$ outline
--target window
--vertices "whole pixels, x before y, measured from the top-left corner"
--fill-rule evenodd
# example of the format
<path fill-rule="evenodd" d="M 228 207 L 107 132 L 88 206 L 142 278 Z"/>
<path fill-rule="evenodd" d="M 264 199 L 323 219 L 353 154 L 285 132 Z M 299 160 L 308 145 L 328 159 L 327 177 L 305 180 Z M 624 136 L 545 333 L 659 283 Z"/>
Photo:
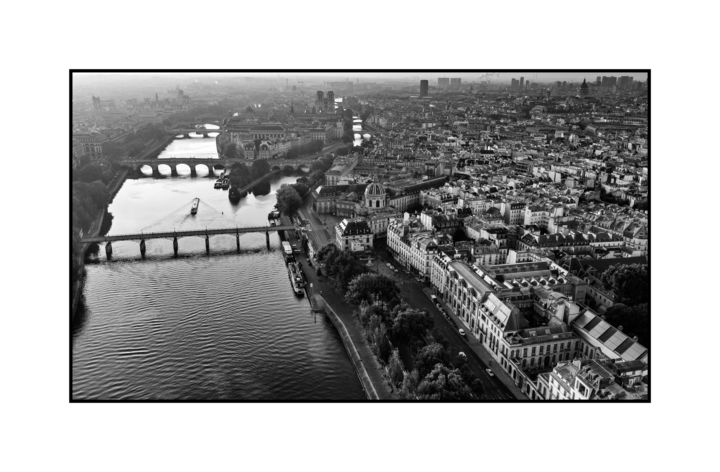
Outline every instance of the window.
<path fill-rule="evenodd" d="M 527 357 L 527 348 L 523 348 L 523 358 Z"/>
<path fill-rule="evenodd" d="M 540 346 L 539 349 L 539 355 L 542 355 L 543 354 L 544 346 Z"/>
<path fill-rule="evenodd" d="M 536 347 L 532 347 L 531 354 L 533 356 L 537 355 L 536 354 Z"/>
<path fill-rule="evenodd" d="M 553 347 L 553 353 L 556 353 L 558 350 L 558 346 L 556 343 Z"/>

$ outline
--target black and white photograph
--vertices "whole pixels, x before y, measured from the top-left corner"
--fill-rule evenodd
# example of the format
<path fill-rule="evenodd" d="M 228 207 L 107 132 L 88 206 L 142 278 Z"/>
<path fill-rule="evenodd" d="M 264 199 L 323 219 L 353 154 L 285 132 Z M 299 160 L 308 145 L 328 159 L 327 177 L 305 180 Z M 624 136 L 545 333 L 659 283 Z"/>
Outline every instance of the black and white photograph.
<path fill-rule="evenodd" d="M 715 205 L 720 162 L 715 156 L 718 27 L 710 3 L 691 0 L 680 5 L 629 1 L 397 2 L 379 1 L 231 2 L 71 0 L 67 2 L 11 2 L 4 6 L 2 92 L 3 342 L 1 470 L 96 472 L 300 471 L 341 472 L 507 471 L 714 470 L 714 334 L 720 328 L 711 295 L 716 292 Z"/>
<path fill-rule="evenodd" d="M 287 401 L 650 401 L 650 212 L 650 70 L 471 72 L 359 71 L 134 72 L 72 71 L 72 281 L 72 400 Z"/>

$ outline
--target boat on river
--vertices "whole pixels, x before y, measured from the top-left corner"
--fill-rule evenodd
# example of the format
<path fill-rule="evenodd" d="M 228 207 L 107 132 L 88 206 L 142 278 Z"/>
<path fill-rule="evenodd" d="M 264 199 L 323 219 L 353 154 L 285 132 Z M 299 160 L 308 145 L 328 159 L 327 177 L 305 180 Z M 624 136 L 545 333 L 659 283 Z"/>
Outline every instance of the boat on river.
<path fill-rule="evenodd" d="M 193 201 L 191 209 L 191 213 L 192 215 L 196 215 L 197 213 L 200 201 L 200 199 L 196 197 L 196 198 L 193 199 Z"/>
<path fill-rule="evenodd" d="M 288 265 L 288 273 L 289 277 L 293 290 L 297 296 L 304 296 L 304 291 L 305 283 L 304 276 L 298 262 L 289 262 Z"/>

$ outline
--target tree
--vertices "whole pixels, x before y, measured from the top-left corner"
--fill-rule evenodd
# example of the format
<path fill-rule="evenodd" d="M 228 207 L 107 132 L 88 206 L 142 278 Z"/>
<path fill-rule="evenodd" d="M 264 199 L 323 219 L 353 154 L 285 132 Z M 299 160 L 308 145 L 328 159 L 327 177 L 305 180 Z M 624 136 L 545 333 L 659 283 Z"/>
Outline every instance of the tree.
<path fill-rule="evenodd" d="M 618 264 L 610 267 L 601 274 L 601 280 L 605 286 L 613 291 L 620 302 L 630 305 L 647 302 L 649 299 L 649 294 L 650 288 L 648 266 L 645 264 Z"/>
<path fill-rule="evenodd" d="M 253 179 L 259 178 L 271 172 L 270 163 L 263 159 L 253 161 L 251 168 L 251 172 Z"/>
<path fill-rule="evenodd" d="M 441 363 L 445 364 L 448 360 L 448 356 L 444 347 L 438 343 L 432 343 L 421 348 L 415 358 L 415 367 L 421 375 L 425 375 L 431 371 L 436 364 Z"/>
<path fill-rule="evenodd" d="M 394 339 L 409 341 L 415 338 L 422 337 L 433 325 L 432 317 L 428 313 L 424 311 L 412 309 L 407 309 L 398 313 L 393 322 L 391 331 L 393 335 Z"/>
<path fill-rule="evenodd" d="M 417 387 L 417 398 L 420 400 L 441 400 L 445 401 L 449 400 L 454 401 L 475 400 L 477 398 L 473 392 L 463 379 L 461 373 L 456 369 L 450 369 L 443 364 L 437 363 L 434 367 L 423 379 Z"/>
<path fill-rule="evenodd" d="M 101 166 L 95 163 L 91 163 L 75 171 L 73 177 L 77 180 L 85 182 L 89 182 L 100 181 L 104 180 L 104 174 Z"/>
<path fill-rule="evenodd" d="M 365 273 L 357 276 L 349 283 L 345 296 L 346 300 L 350 303 L 357 304 L 364 300 L 371 303 L 375 301 L 389 303 L 397 298 L 399 290 L 394 281 L 383 275 L 370 273 Z"/>
<path fill-rule="evenodd" d="M 650 348 L 650 316 L 647 303 L 639 304 L 631 307 L 621 303 L 618 303 L 608 308 L 604 315 L 606 321 L 618 329 L 622 327 L 623 332 L 631 336 L 637 336 L 640 343 L 644 346 Z"/>
<path fill-rule="evenodd" d="M 388 372 L 391 380 L 394 385 L 399 385 L 404 379 L 404 371 L 402 361 L 400 360 L 398 350 L 394 349 L 390 357 L 388 364 Z"/>
<path fill-rule="evenodd" d="M 238 151 L 237 145 L 232 142 L 228 142 L 223 146 L 222 151 L 222 155 L 226 158 L 232 159 L 236 159 L 240 157 Z"/>
<path fill-rule="evenodd" d="M 300 182 L 296 182 L 298 183 L 292 184 L 292 186 L 301 197 L 301 198 L 305 196 L 308 193 L 309 189 L 308 185 L 305 185 L 307 184 Z"/>
<path fill-rule="evenodd" d="M 230 169 L 230 182 L 233 187 L 239 188 L 243 187 L 252 181 L 250 169 L 243 163 L 234 163 Z"/>
<path fill-rule="evenodd" d="M 416 393 L 417 387 L 420 381 L 420 376 L 418 371 L 415 369 L 409 373 L 405 372 L 402 385 L 400 391 L 400 397 L 404 399 L 416 399 Z"/>
<path fill-rule="evenodd" d="M 279 211 L 287 215 L 292 215 L 302 205 L 302 200 L 300 196 L 297 192 L 291 185 L 283 184 L 277 192 L 276 195 L 278 207 Z"/>

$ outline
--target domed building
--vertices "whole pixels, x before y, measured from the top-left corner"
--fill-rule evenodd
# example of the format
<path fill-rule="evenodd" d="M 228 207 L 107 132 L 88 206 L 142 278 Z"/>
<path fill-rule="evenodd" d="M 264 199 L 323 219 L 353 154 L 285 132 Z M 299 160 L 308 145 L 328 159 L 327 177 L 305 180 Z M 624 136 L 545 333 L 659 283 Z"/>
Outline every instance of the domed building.
<path fill-rule="evenodd" d="M 365 202 L 365 206 L 370 209 L 376 209 L 385 208 L 386 204 L 386 192 L 382 184 L 373 182 L 368 185 L 365 190 L 364 197 Z"/>

